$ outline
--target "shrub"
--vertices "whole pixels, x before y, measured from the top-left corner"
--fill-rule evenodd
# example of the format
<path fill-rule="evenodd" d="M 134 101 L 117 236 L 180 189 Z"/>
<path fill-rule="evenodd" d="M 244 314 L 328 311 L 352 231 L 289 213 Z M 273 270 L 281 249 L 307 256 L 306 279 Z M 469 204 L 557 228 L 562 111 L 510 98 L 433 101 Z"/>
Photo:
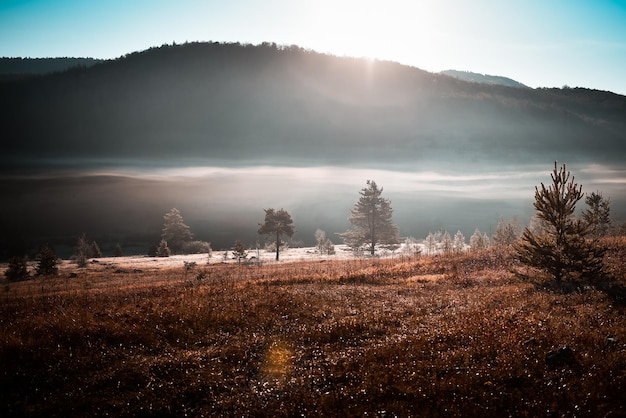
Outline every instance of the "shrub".
<path fill-rule="evenodd" d="M 168 245 L 167 241 L 166 241 L 162 239 L 159 244 L 157 248 L 156 255 L 159 257 L 168 257 L 171 255 L 171 251 Z"/>
<path fill-rule="evenodd" d="M 182 254 L 194 254 L 211 253 L 212 251 L 211 246 L 209 242 L 201 241 L 190 241 L 182 243 Z"/>

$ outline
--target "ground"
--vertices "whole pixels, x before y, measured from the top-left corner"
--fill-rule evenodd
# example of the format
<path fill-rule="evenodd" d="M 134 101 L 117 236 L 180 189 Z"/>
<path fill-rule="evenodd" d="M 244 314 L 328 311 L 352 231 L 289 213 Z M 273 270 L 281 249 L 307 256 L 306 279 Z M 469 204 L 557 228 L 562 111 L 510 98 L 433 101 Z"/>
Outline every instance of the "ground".
<path fill-rule="evenodd" d="M 458 255 L 412 257 L 395 254 L 385 258 L 351 258 L 344 255 L 302 260 L 290 249 L 279 264 L 263 258 L 262 265 L 240 265 L 204 255 L 153 259 L 148 257 L 98 260 L 82 270 L 65 261 L 58 276 L 4 284 L 0 313 L 1 371 L 0 413 L 4 416 L 522 416 L 625 416 L 623 394 L 626 387 L 626 308 L 620 294 L 605 286 L 590 286 L 558 291 L 536 282 L 523 281 L 510 272 L 518 267 L 508 250 L 492 249 Z M 605 264 L 613 282 L 624 285 L 626 239 L 611 240 Z"/>

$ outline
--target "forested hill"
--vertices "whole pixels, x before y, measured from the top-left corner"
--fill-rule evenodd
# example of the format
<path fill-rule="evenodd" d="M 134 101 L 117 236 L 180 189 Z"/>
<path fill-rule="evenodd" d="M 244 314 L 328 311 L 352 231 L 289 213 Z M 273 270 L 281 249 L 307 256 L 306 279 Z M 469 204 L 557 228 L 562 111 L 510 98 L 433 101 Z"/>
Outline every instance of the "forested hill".
<path fill-rule="evenodd" d="M 446 70 L 441 72 L 441 74 L 448 75 L 455 78 L 471 82 L 488 84 L 495 85 L 500 85 L 512 87 L 525 88 L 529 87 L 519 82 L 506 77 L 489 75 L 465 71 L 450 70 Z"/>
<path fill-rule="evenodd" d="M 103 61 L 98 59 L 88 58 L 10 58 L 4 57 L 0 59 L 0 81 L 7 80 L 14 80 L 32 76 L 64 71 L 76 67 L 88 67 Z"/>
<path fill-rule="evenodd" d="M 524 89 L 472 83 L 394 63 L 329 56 L 293 47 L 278 47 L 272 43 L 255 46 L 235 44 L 193 43 L 154 48 L 88 67 L 78 67 L 61 73 L 0 83 L 0 111 L 2 115 L 2 147 L 1 166 L 6 169 L 27 168 L 27 163 L 99 161 L 103 162 L 136 161 L 175 164 L 185 162 L 230 164 L 375 165 L 388 168 L 432 163 L 479 165 L 487 163 L 511 164 L 538 161 L 622 161 L 626 139 L 626 96 L 585 89 Z"/>

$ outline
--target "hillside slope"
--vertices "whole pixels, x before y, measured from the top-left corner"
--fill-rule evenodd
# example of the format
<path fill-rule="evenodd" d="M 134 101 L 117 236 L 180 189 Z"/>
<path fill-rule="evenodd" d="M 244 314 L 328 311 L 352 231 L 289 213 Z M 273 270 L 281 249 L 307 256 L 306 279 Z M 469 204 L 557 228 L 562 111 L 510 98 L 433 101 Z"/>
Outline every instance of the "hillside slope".
<path fill-rule="evenodd" d="M 578 89 L 523 89 L 471 83 L 397 64 L 324 55 L 294 47 L 283 48 L 270 44 L 255 46 L 235 44 L 195 43 L 155 48 L 91 66 L 72 69 L 62 73 L 0 84 L 3 141 L 2 166 L 11 169 L 26 169 L 29 163 L 57 162 L 116 164 L 141 159 L 144 164 L 176 164 L 196 163 L 245 164 L 250 163 L 312 165 L 372 165 L 392 167 L 445 162 L 470 166 L 485 163 L 511 164 L 551 160 L 606 162 L 622 160 L 626 134 L 626 97 L 607 92 Z"/>

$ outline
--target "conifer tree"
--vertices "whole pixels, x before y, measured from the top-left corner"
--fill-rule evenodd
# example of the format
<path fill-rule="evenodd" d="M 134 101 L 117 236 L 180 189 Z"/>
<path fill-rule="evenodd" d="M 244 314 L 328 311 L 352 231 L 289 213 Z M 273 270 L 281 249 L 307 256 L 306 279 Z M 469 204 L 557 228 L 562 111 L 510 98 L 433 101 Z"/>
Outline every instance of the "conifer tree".
<path fill-rule="evenodd" d="M 493 236 L 493 242 L 495 245 L 505 247 L 513 244 L 518 238 L 520 234 L 519 232 L 520 228 L 516 218 L 506 221 L 501 218 L 498 223 L 496 230 Z"/>
<path fill-rule="evenodd" d="M 174 253 L 178 253 L 182 251 L 184 247 L 184 245 L 194 238 L 189 226 L 185 224 L 182 216 L 179 210 L 174 208 L 164 215 L 164 222 L 161 239 L 166 241 L 168 246 Z"/>
<path fill-rule="evenodd" d="M 392 210 L 390 201 L 381 197 L 383 189 L 378 187 L 376 183 L 372 180 L 367 180 L 367 186 L 360 191 L 360 196 L 359 200 L 355 205 L 348 219 L 353 227 L 340 235 L 346 244 L 354 249 L 359 249 L 364 245 L 368 245 L 369 253 L 374 256 L 377 244 L 388 245 L 395 245 L 399 242 L 397 226 L 392 221 Z"/>
<path fill-rule="evenodd" d="M 36 257 L 37 263 L 36 270 L 36 274 L 42 276 L 50 276 L 58 274 L 58 267 L 59 261 L 57 256 L 54 250 L 47 244 L 41 247 Z"/>
<path fill-rule="evenodd" d="M 460 230 L 458 230 L 454 237 L 454 248 L 455 252 L 460 253 L 464 250 L 465 244 L 465 237 Z"/>
<path fill-rule="evenodd" d="M 29 276 L 27 268 L 27 257 L 25 256 L 19 257 L 14 255 L 9 261 L 8 267 L 5 271 L 5 277 L 10 281 L 19 281 L 27 279 Z"/>
<path fill-rule="evenodd" d="M 540 271 L 547 273 L 559 286 L 563 281 L 580 279 L 588 281 L 599 278 L 603 270 L 602 258 L 604 253 L 597 240 L 588 238 L 590 231 L 589 225 L 583 221 L 575 219 L 574 215 L 576 203 L 583 198 L 582 187 L 577 184 L 564 164 L 558 171 L 556 161 L 552 175 L 552 184 L 547 187 L 542 183 L 541 188 L 535 187 L 535 199 L 534 206 L 537 212 L 536 216 L 542 223 L 542 228 L 534 233 L 530 228 L 525 228 L 521 239 L 514 247 L 517 253 L 516 258 L 523 263 Z M 518 272 L 519 276 L 527 276 Z"/>
<path fill-rule="evenodd" d="M 585 202 L 589 207 L 583 211 L 583 219 L 589 226 L 591 230 L 590 232 L 595 238 L 599 238 L 608 234 L 611 225 L 610 214 L 610 200 L 604 198 L 600 192 L 593 192 L 585 197 Z"/>
<path fill-rule="evenodd" d="M 283 244 L 280 238 L 283 234 L 291 237 L 295 233 L 295 229 L 293 225 L 293 221 L 290 214 L 286 210 L 282 209 L 277 211 L 272 208 L 268 209 L 265 209 L 265 220 L 263 224 L 259 224 L 258 233 L 262 235 L 271 235 L 275 234 L 276 242 L 275 240 L 276 248 L 276 261 L 279 261 L 279 256 L 280 248 Z"/>

